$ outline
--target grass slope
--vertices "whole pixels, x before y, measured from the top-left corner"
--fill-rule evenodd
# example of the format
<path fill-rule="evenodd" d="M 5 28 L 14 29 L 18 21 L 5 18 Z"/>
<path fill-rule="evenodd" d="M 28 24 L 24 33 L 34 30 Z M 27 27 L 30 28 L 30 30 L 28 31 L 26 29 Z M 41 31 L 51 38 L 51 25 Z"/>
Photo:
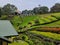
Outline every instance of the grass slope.
<path fill-rule="evenodd" d="M 41 27 L 60 27 L 60 19 L 59 21 L 48 24 L 36 26 L 29 27 L 31 26 L 27 23 L 31 22 L 33 26 L 35 23 L 36 18 L 38 21 L 39 19 L 39 23 L 42 24 L 47 23 L 58 20 L 59 19 L 55 19 L 57 18 L 50 16 L 53 15 L 59 18 L 60 18 L 59 15 L 60 17 L 60 13 L 53 13 L 51 14 L 46 14 L 38 15 L 26 16 L 22 17 L 16 16 L 15 15 L 11 21 L 13 24 L 16 30 L 22 30 L 18 28 L 21 27 L 27 26 L 25 27 L 29 28 L 34 28 L 38 27 L 36 28 Z M 45 32 L 33 31 L 29 31 L 38 35 L 42 35 L 46 37 L 51 38 L 55 40 L 60 40 L 60 34 L 53 33 L 49 32 Z M 22 41 L 18 42 L 19 43 L 15 42 L 11 44 L 8 45 L 30 45 L 26 42 Z M 23 28 L 24 30 L 22 31 L 25 31 L 25 28 Z"/>
<path fill-rule="evenodd" d="M 44 36 L 55 40 L 60 40 L 60 34 L 53 33 L 49 32 L 45 32 L 35 31 L 31 31 L 32 33 L 36 33 L 35 34 Z"/>
<path fill-rule="evenodd" d="M 19 42 L 14 42 L 8 45 L 30 45 L 28 43 L 20 40 Z"/>

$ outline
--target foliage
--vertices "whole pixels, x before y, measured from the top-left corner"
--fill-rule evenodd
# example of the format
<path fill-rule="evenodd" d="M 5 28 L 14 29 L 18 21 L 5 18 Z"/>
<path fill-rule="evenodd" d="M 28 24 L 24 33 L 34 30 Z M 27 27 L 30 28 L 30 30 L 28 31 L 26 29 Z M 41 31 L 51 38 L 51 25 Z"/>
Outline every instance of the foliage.
<path fill-rule="evenodd" d="M 20 16 L 14 16 L 11 20 L 11 22 L 14 26 L 17 31 L 19 29 L 19 25 L 22 23 Z"/>
<path fill-rule="evenodd" d="M 50 12 L 60 12 L 60 3 L 57 3 L 53 6 L 52 7 Z"/>
<path fill-rule="evenodd" d="M 32 10 L 23 10 L 22 13 L 24 15 L 33 15 L 34 14 Z"/>
<path fill-rule="evenodd" d="M 0 6 L 0 18 L 2 14 L 2 8 Z"/>
<path fill-rule="evenodd" d="M 44 6 L 40 7 L 40 13 L 42 14 L 50 12 L 47 10 L 49 10 L 48 7 Z"/>
<path fill-rule="evenodd" d="M 8 5 L 4 5 L 2 8 L 3 10 L 3 14 L 6 15 L 12 15 L 12 13 L 15 13 L 13 12 L 17 10 L 17 6 L 16 8 L 15 5 L 7 4 Z"/>
<path fill-rule="evenodd" d="M 48 7 L 44 6 L 40 7 L 39 5 L 39 7 L 35 7 L 33 10 L 34 13 L 37 14 L 41 14 L 48 13 L 48 9 L 49 11 Z"/>
<path fill-rule="evenodd" d="M 28 41 L 28 36 L 24 34 L 20 34 L 19 37 L 21 40 Z"/>
<path fill-rule="evenodd" d="M 6 15 L 2 15 L 0 19 L 3 20 L 7 20 L 8 16 Z"/>

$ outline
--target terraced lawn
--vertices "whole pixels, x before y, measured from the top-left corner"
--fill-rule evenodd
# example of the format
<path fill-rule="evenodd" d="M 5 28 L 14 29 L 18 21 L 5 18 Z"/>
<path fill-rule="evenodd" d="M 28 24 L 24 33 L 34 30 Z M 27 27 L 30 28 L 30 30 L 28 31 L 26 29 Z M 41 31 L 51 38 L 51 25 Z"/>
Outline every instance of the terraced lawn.
<path fill-rule="evenodd" d="M 49 32 L 44 32 L 34 31 L 30 31 L 35 34 L 44 36 L 50 38 L 54 39 L 55 40 L 60 40 L 60 34 L 53 33 Z"/>
<path fill-rule="evenodd" d="M 39 25 L 42 27 L 60 27 L 60 21 L 58 21 L 56 22 L 44 25 Z"/>
<path fill-rule="evenodd" d="M 60 18 L 59 14 L 60 15 L 60 13 L 45 14 L 45 16 L 44 15 L 32 15 L 32 16 L 25 16 L 21 18 L 20 17 L 14 17 L 12 21 L 13 22 L 13 24 L 16 29 L 17 30 L 20 32 L 20 31 L 23 32 L 23 31 L 26 31 L 25 29 L 27 28 L 24 28 L 24 26 L 27 27 L 28 29 L 31 29 L 36 31 L 30 31 L 31 33 L 37 34 L 37 35 L 41 35 L 49 38 L 51 38 L 55 40 L 60 40 L 60 34 L 52 33 L 51 32 L 41 32 L 41 31 L 37 31 L 35 29 L 32 29 L 32 28 L 39 28 L 39 27 L 60 27 L 60 20 L 59 21 L 56 21 L 56 20 L 58 20 L 57 18 L 53 17 L 51 15 L 53 15 L 57 17 Z M 24 42 L 24 41 L 14 42 L 15 43 L 9 44 L 9 45 L 30 45 L 27 42 Z M 35 21 L 36 19 L 39 20 L 39 24 L 41 24 L 41 25 L 38 25 L 36 26 L 34 25 L 35 24 Z M 42 25 L 42 24 L 44 24 L 44 23 L 49 23 L 49 24 Z M 20 26 L 23 27 L 22 29 L 19 29 Z M 52 23 L 49 23 L 49 22 L 55 21 L 55 22 Z M 28 24 L 30 21 L 32 24 Z M 41 29 L 41 28 L 40 29 Z M 47 28 L 46 28 L 47 29 Z M 19 30 L 18 29 L 19 29 Z M 43 29 L 44 30 L 44 29 Z M 27 31 L 28 31 L 28 30 Z"/>
<path fill-rule="evenodd" d="M 45 16 L 41 15 L 24 16 L 24 17 L 15 16 L 13 17 L 12 22 L 13 22 L 14 26 L 16 28 L 18 24 L 18 22 L 20 26 L 24 27 L 25 26 L 29 27 L 28 23 L 31 22 L 33 25 L 35 22 L 34 22 L 37 19 L 39 20 L 40 24 L 48 23 L 48 22 L 51 22 L 55 20 L 59 20 L 54 17 L 50 16 L 53 15 L 56 16 L 57 15 L 58 18 L 60 13 L 57 13 L 55 14 L 54 12 L 53 14 L 45 14 Z M 48 26 L 49 25 L 50 26 L 50 24 L 47 24 L 47 25 L 41 25 L 41 26 Z M 51 24 L 52 26 L 55 26 L 56 24 L 55 25 L 54 24 Z M 58 15 L 57 14 L 58 14 Z M 60 22 L 59 22 L 60 23 Z M 21 23 L 21 24 L 20 24 Z"/>
<path fill-rule="evenodd" d="M 30 45 L 28 43 L 23 41 L 18 41 L 20 42 L 15 42 L 8 45 Z"/>
<path fill-rule="evenodd" d="M 37 16 L 33 15 L 34 16 L 26 16 L 22 18 L 23 20 L 22 24 L 20 25 L 22 26 L 24 26 L 29 25 L 27 24 L 31 21 L 35 21 L 33 20 L 37 19 Z"/>

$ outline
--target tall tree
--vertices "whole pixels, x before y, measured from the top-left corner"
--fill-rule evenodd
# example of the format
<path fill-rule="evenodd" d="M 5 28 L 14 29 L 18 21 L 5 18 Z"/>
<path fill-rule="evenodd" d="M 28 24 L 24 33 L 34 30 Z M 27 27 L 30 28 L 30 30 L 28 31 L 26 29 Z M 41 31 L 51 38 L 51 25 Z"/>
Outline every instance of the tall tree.
<path fill-rule="evenodd" d="M 33 10 L 33 11 L 35 14 L 39 14 L 39 7 L 35 7 Z"/>
<path fill-rule="evenodd" d="M 55 5 L 51 7 L 51 11 L 49 12 L 60 12 L 60 3 L 56 3 Z"/>
<path fill-rule="evenodd" d="M 17 7 L 14 5 L 8 4 L 3 7 L 4 13 L 4 14 L 8 15 L 12 14 L 16 9 L 17 11 Z"/>
<path fill-rule="evenodd" d="M 27 15 L 28 14 L 28 10 L 24 10 L 23 9 L 22 14 Z"/>
<path fill-rule="evenodd" d="M 38 6 L 40 7 L 35 7 L 33 10 L 33 11 L 35 14 L 39 14 L 48 13 L 49 10 L 48 7 L 44 6 Z"/>
<path fill-rule="evenodd" d="M 45 6 L 41 6 L 43 7 L 40 7 L 39 12 L 41 14 L 48 13 L 49 12 L 49 8 Z"/>

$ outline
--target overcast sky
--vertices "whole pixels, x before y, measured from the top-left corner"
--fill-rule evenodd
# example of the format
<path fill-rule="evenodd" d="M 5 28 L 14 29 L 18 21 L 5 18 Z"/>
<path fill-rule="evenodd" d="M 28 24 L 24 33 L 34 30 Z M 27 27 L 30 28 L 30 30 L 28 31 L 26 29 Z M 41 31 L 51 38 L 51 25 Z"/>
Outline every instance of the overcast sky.
<path fill-rule="evenodd" d="M 6 5 L 8 3 L 15 5 L 18 9 L 22 11 L 22 10 L 29 9 L 33 9 L 33 8 L 38 6 L 40 4 L 42 6 L 46 6 L 50 8 L 51 7 L 56 3 L 60 3 L 60 0 L 0 0 L 0 7 Z"/>

